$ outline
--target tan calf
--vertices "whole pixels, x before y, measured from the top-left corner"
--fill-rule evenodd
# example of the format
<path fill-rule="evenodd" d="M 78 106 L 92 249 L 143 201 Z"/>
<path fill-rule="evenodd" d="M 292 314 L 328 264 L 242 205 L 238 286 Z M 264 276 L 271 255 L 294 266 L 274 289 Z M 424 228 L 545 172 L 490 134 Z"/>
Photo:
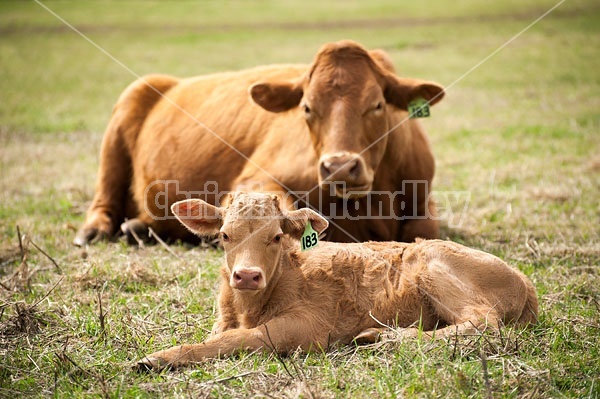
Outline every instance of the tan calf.
<path fill-rule="evenodd" d="M 329 223 L 318 214 L 308 209 L 289 211 L 282 209 L 276 196 L 257 193 L 235 193 L 227 207 L 218 208 L 200 200 L 188 200 L 176 203 L 172 210 L 188 228 L 200 235 L 220 232 L 226 255 L 221 274 L 223 278 L 219 300 L 219 317 L 213 329 L 213 335 L 201 344 L 182 345 L 148 355 L 138 363 L 142 366 L 152 368 L 185 366 L 206 359 L 248 350 L 274 350 L 283 354 L 299 348 L 303 350 L 327 350 L 332 343 L 350 343 L 354 339 L 370 341 L 376 339 L 382 323 L 405 328 L 406 336 L 415 335 L 417 322 L 426 332 L 436 329 L 435 338 L 476 329 L 494 328 L 501 324 L 526 325 L 537 321 L 538 305 L 534 286 L 524 275 L 493 255 L 447 241 L 427 240 L 414 243 L 374 242 L 351 244 L 320 242 L 316 248 L 302 252 L 298 241 L 309 221 L 315 231 L 323 232 Z"/>

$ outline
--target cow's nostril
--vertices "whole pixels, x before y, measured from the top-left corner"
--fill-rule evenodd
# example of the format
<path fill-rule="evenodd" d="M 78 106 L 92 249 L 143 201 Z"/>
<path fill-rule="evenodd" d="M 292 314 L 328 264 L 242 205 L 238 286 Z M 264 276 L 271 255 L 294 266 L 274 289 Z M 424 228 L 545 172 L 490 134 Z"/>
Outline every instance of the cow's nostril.
<path fill-rule="evenodd" d="M 331 162 L 327 161 L 323 161 L 321 164 L 320 169 L 321 174 L 323 178 L 327 178 L 330 174 L 331 168 Z"/>
<path fill-rule="evenodd" d="M 260 275 L 257 275 L 253 277 L 253 281 L 258 282 L 260 279 Z"/>
<path fill-rule="evenodd" d="M 353 185 L 354 181 L 360 178 L 363 174 L 364 165 L 358 154 L 353 154 L 355 155 L 334 156 L 323 159 L 320 163 L 319 170 L 322 180 L 335 181 L 341 181 Z"/>

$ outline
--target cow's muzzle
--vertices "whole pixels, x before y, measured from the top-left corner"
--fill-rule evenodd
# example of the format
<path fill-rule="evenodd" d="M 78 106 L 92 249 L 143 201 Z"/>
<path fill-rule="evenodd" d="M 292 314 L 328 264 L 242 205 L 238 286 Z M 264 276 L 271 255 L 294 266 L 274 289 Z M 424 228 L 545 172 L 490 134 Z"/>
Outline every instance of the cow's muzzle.
<path fill-rule="evenodd" d="M 369 171 L 363 158 L 358 153 L 341 152 L 343 153 L 327 154 L 322 156 L 319 163 L 319 179 L 321 187 L 326 190 L 333 189 L 336 196 L 342 198 L 359 198 L 367 195 L 372 188 L 372 175 Z"/>

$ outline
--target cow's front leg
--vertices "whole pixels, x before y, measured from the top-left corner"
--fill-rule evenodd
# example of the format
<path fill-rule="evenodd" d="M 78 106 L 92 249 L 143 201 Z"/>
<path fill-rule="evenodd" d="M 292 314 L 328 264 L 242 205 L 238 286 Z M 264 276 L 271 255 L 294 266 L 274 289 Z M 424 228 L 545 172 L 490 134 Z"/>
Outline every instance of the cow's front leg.
<path fill-rule="evenodd" d="M 135 219 L 130 219 L 122 223 L 120 228 L 122 233 L 126 236 L 128 244 L 131 245 L 139 244 L 141 242 L 147 242 L 150 240 L 149 233 L 149 227 L 147 223 L 138 218 L 133 218 Z"/>
<path fill-rule="evenodd" d="M 245 351 L 274 351 L 280 353 L 288 353 L 298 348 L 306 351 L 321 348 L 327 344 L 328 333 L 322 329 L 315 329 L 315 324 L 296 319 L 282 318 L 277 318 L 255 328 L 249 329 L 232 329 L 212 336 L 202 343 L 196 344 L 176 346 L 166 350 L 156 352 L 146 356 L 137 363 L 138 367 L 142 369 L 152 369 L 159 370 L 165 368 L 178 368 L 198 363 L 206 359 L 217 358 L 224 356 L 232 355 Z"/>
<path fill-rule="evenodd" d="M 397 239 L 403 242 L 414 242 L 417 238 L 428 239 L 435 239 L 439 238 L 439 224 L 435 207 L 435 202 L 430 198 L 428 205 L 428 212 L 418 211 L 419 217 L 414 218 L 408 217 L 403 221 L 403 226 Z"/>

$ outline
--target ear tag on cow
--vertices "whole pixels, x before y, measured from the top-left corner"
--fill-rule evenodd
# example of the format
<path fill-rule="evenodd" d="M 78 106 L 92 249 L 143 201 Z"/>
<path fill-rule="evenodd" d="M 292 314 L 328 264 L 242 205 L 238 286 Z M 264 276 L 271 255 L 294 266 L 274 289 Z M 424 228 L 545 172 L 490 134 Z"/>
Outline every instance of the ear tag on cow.
<path fill-rule="evenodd" d="M 303 234 L 301 238 L 301 247 L 302 251 L 310 250 L 317 246 L 318 242 L 318 233 L 312 228 L 310 220 L 308 221 Z"/>
<path fill-rule="evenodd" d="M 409 103 L 408 106 L 409 118 L 422 118 L 430 116 L 430 111 L 428 102 L 422 98 L 417 98 Z"/>

